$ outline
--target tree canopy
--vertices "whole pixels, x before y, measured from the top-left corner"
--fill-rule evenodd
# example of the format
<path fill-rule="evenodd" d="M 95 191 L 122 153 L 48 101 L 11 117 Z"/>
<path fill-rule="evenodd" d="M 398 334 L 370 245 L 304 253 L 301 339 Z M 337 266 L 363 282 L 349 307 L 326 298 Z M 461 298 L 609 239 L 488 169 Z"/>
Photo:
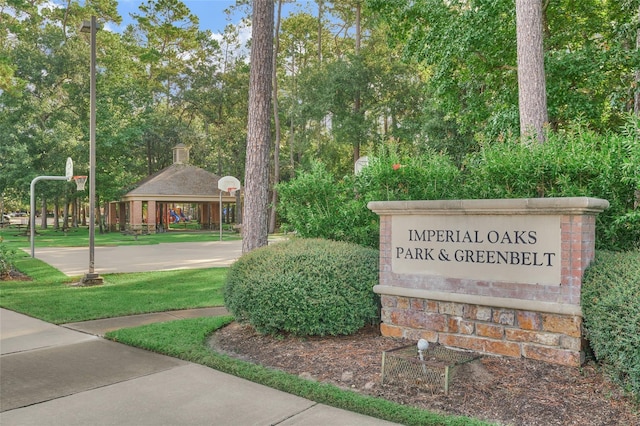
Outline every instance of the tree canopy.
<path fill-rule="evenodd" d="M 466 154 L 519 133 L 516 31 L 516 7 L 512 0 L 416 0 L 408 2 L 377 0 L 315 0 L 283 17 L 277 38 L 280 42 L 276 65 L 281 140 L 279 180 L 288 181 L 300 170 L 308 170 L 319 159 L 338 177 L 353 172 L 354 155 L 368 155 L 387 144 L 400 152 L 418 154 L 432 150 L 446 152 L 457 162 Z M 191 148 L 191 163 L 220 175 L 244 176 L 247 141 L 250 61 L 239 41 L 237 26 L 229 25 L 221 38 L 198 28 L 199 20 L 181 0 L 151 0 L 141 5 L 131 24 L 121 34 L 104 29 L 98 32 L 97 131 L 97 195 L 103 202 L 116 199 L 140 179 L 171 164 L 171 148 L 180 142 Z M 0 193 L 4 194 L 5 206 L 26 204 L 30 180 L 37 175 L 63 174 L 66 156 L 74 158 L 76 174 L 88 174 L 89 104 L 89 40 L 79 32 L 80 23 L 95 14 L 103 24 L 122 22 L 113 0 L 51 2 L 12 0 L 0 4 Z M 544 59 L 550 131 L 562 131 L 579 122 L 597 132 L 618 131 L 634 108 L 640 57 L 637 44 L 639 15 L 636 2 L 629 0 L 544 1 L 542 12 Z M 38 188 L 40 198 L 68 201 L 78 196 L 71 183 L 61 190 L 47 183 Z M 241 6 L 250 21 L 250 7 Z"/>

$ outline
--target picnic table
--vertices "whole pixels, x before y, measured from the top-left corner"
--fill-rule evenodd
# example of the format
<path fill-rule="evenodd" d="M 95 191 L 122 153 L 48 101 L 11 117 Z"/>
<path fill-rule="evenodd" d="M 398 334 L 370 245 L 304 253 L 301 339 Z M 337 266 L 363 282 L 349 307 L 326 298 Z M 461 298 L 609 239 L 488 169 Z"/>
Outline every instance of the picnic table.
<path fill-rule="evenodd" d="M 30 235 L 29 231 L 30 229 L 29 224 L 19 223 L 15 223 L 8 226 L 11 228 L 15 228 L 18 232 L 19 233 L 13 235 L 17 236 L 26 236 Z"/>

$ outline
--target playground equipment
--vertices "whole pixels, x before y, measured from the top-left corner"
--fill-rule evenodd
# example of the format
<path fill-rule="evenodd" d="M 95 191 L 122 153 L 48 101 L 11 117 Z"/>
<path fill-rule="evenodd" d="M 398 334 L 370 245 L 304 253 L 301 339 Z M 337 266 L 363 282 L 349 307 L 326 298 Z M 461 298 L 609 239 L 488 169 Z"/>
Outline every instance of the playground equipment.
<path fill-rule="evenodd" d="M 170 216 L 174 219 L 174 223 L 176 223 L 176 224 L 180 222 L 180 216 L 174 211 L 176 210 L 171 209 L 170 212 Z"/>
<path fill-rule="evenodd" d="M 189 222 L 189 218 L 187 218 L 184 214 L 183 210 L 181 208 L 178 208 L 174 209 L 170 209 L 169 214 L 174 221 L 174 224 L 180 223 L 181 221 L 185 222 Z"/>

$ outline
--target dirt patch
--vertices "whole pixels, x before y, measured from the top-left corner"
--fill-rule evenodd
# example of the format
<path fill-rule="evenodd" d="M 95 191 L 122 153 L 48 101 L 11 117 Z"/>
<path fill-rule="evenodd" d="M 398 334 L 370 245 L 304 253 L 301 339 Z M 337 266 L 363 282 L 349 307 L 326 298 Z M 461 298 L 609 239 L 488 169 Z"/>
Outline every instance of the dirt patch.
<path fill-rule="evenodd" d="M 22 273 L 16 270 L 12 270 L 7 273 L 4 273 L 0 274 L 0 281 L 30 281 L 32 280 L 29 276 Z"/>
<path fill-rule="evenodd" d="M 442 390 L 408 385 L 380 385 L 382 352 L 415 342 L 381 336 L 377 327 L 368 327 L 351 336 L 298 338 L 289 336 L 272 337 L 260 335 L 249 325 L 233 323 L 215 333 L 209 341 L 213 350 L 248 361 L 274 368 L 312 380 L 331 383 L 343 388 L 440 413 L 463 415 L 507 425 L 571 425 L 592 426 L 615 425 L 640 425 L 640 415 L 630 400 L 624 397 L 616 386 L 608 381 L 595 363 L 590 362 L 581 368 L 564 367 L 531 360 L 487 356 L 462 366 L 452 382 L 449 394 L 445 395 Z"/>

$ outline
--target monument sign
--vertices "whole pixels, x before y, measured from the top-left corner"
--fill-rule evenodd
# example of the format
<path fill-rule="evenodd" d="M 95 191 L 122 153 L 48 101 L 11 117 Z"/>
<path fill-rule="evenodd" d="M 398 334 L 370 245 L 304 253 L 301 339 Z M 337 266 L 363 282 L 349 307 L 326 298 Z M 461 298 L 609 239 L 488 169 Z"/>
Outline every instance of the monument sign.
<path fill-rule="evenodd" d="M 556 198 L 477 200 L 396 201 L 368 203 L 369 208 L 380 216 L 380 280 L 374 291 L 382 296 L 381 331 L 385 335 L 438 342 L 443 345 L 508 356 L 533 358 L 566 365 L 579 365 L 584 357 L 580 300 L 583 273 L 595 256 L 595 216 L 609 206 L 606 200 L 583 197 L 570 198 Z"/>

